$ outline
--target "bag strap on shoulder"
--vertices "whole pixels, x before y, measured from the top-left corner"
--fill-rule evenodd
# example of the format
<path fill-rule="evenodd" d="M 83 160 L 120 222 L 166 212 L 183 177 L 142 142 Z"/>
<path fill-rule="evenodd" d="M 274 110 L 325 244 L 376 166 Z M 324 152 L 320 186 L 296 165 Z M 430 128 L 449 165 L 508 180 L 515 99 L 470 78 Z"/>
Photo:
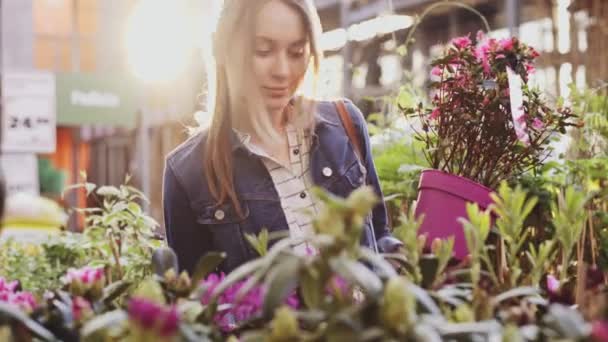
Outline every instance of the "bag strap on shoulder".
<path fill-rule="evenodd" d="M 355 151 L 361 162 L 363 162 L 363 155 L 362 146 L 360 140 L 353 122 L 351 117 L 346 108 L 346 106 L 343 100 L 336 100 L 335 104 L 338 113 L 349 139 L 354 147 Z"/>

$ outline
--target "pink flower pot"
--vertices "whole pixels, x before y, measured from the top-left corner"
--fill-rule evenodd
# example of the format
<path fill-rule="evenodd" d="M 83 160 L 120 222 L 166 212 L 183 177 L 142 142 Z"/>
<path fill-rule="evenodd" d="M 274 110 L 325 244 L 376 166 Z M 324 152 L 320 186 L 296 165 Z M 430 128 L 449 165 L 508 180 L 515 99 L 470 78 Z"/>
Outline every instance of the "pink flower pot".
<path fill-rule="evenodd" d="M 472 202 L 477 203 L 481 210 L 485 210 L 492 202 L 489 195 L 494 191 L 466 178 L 449 174 L 438 170 L 424 170 L 420 176 L 418 198 L 415 213 L 417 217 L 422 214 L 426 215 L 418 234 L 427 234 L 426 242 L 429 247 L 435 238 L 445 239 L 454 235 L 454 257 L 462 260 L 468 253 L 467 245 L 462 225 L 457 219 L 461 217 L 466 218 L 466 202 Z"/>

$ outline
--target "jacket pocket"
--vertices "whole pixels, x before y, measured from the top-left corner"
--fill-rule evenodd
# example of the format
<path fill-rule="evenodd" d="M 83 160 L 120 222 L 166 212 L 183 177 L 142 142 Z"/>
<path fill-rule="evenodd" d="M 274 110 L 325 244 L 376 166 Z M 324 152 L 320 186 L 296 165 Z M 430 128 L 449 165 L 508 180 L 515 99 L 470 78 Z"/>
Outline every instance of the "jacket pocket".
<path fill-rule="evenodd" d="M 241 201 L 244 217 L 240 217 L 232 203 L 226 203 L 219 206 L 208 203 L 197 206 L 197 223 L 204 229 L 208 229 L 212 239 L 211 245 L 213 250 L 226 253 L 226 258 L 222 265 L 222 269 L 227 272 L 237 267 L 248 260 L 248 253 L 246 248 L 242 230 L 242 223 L 248 219 L 250 212 L 246 203 Z"/>
<path fill-rule="evenodd" d="M 366 168 L 357 161 L 354 161 L 352 164 L 346 167 L 344 173 L 336 175 L 334 179 L 328 184 L 327 189 L 334 194 L 343 197 L 347 197 L 354 190 L 364 185 L 366 177 Z"/>

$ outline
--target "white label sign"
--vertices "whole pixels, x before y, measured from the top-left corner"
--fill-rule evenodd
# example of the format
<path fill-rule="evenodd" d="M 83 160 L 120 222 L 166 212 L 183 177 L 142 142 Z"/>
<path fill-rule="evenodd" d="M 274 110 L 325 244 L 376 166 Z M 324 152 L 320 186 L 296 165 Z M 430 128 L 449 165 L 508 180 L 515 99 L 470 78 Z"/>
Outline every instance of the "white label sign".
<path fill-rule="evenodd" d="M 2 170 L 6 185 L 7 195 L 23 192 L 35 195 L 39 195 L 39 182 L 37 158 L 35 154 L 17 154 L 9 153 L 0 156 L 0 166 Z"/>
<path fill-rule="evenodd" d="M 2 150 L 6 152 L 18 152 L 51 153 L 55 151 L 56 145 L 56 124 L 55 79 L 53 73 L 37 72 L 13 72 L 2 75 L 2 110 L 3 114 L 2 131 Z"/>
<path fill-rule="evenodd" d="M 525 112 L 523 106 L 523 100 L 522 81 L 521 77 L 517 74 L 509 67 L 506 68 L 508 78 L 510 102 L 512 118 L 516 135 L 519 140 L 526 146 L 530 144 L 530 138 L 527 132 L 527 128 L 525 120 Z"/>

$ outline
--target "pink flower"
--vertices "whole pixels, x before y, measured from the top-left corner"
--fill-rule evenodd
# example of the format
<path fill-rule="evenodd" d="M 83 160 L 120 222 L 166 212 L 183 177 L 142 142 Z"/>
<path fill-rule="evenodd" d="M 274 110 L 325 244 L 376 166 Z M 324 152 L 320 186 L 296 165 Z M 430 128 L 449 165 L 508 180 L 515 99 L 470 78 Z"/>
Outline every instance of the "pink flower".
<path fill-rule="evenodd" d="M 334 296 L 340 295 L 343 296 L 347 295 L 350 290 L 350 284 L 343 278 L 339 276 L 335 275 L 329 280 L 327 287 L 326 289 L 328 293 Z"/>
<path fill-rule="evenodd" d="M 14 292 L 19 285 L 19 282 L 17 281 L 7 282 L 4 278 L 0 277 L 0 292 L 8 291 L 9 292 Z"/>
<path fill-rule="evenodd" d="M 482 100 L 482 105 L 485 106 L 486 106 L 490 103 L 490 99 L 488 97 L 484 97 L 483 102 Z"/>
<path fill-rule="evenodd" d="M 485 33 L 483 31 L 479 30 L 476 35 L 476 38 L 477 42 L 480 42 L 484 40 L 485 38 Z"/>
<path fill-rule="evenodd" d="M 220 311 L 215 315 L 214 320 L 224 332 L 229 332 L 236 328 L 237 324 L 250 318 L 259 313 L 263 305 L 263 300 L 265 293 L 265 289 L 260 286 L 255 286 L 246 293 L 238 300 L 237 295 L 248 280 L 243 280 L 232 285 L 217 297 L 217 304 L 230 304 L 228 309 Z M 201 303 L 205 305 L 209 304 L 212 294 L 215 289 L 224 279 L 224 274 L 217 275 L 212 273 L 206 279 L 201 282 L 206 287 L 201 299 Z M 295 292 L 286 298 L 285 303 L 296 310 L 299 306 L 299 302 Z"/>
<path fill-rule="evenodd" d="M 437 76 L 441 77 L 442 75 L 442 69 L 440 67 L 436 66 L 434 67 L 433 67 L 431 71 L 431 75 Z"/>
<path fill-rule="evenodd" d="M 608 341 L 608 321 L 604 320 L 600 320 L 602 321 L 596 321 L 592 323 L 592 325 L 591 336 L 594 341 L 601 342 Z"/>
<path fill-rule="evenodd" d="M 501 53 L 502 54 L 498 54 L 494 57 L 497 59 L 504 59 L 506 56 L 505 55 Z"/>
<path fill-rule="evenodd" d="M 559 280 L 554 277 L 554 276 L 549 274 L 548 276 L 547 274 L 547 287 L 548 291 L 552 293 L 556 293 L 558 292 L 560 288 L 560 284 Z"/>
<path fill-rule="evenodd" d="M 500 40 L 499 44 L 502 49 L 508 51 L 512 50 L 516 41 L 516 38 L 507 38 Z"/>
<path fill-rule="evenodd" d="M 101 297 L 103 293 L 103 289 L 105 285 L 105 275 L 103 267 L 94 268 L 92 267 L 86 266 L 80 269 L 76 269 L 70 268 L 62 279 L 64 283 L 68 286 L 69 291 L 76 296 L 85 296 L 91 300 L 95 300 Z"/>
<path fill-rule="evenodd" d="M 538 118 L 534 118 L 533 122 L 532 123 L 532 127 L 538 130 L 542 129 L 544 127 L 544 123 Z"/>
<path fill-rule="evenodd" d="M 72 268 L 68 269 L 67 274 L 64 278 L 66 283 L 70 283 L 74 281 L 79 281 L 85 285 L 93 285 L 93 283 L 102 280 L 105 276 L 103 267 L 95 268 L 86 266 L 80 269 L 74 269 Z"/>
<path fill-rule="evenodd" d="M 0 301 L 14 306 L 27 313 L 31 312 L 36 308 L 37 304 L 35 298 L 32 293 L 21 291 L 15 291 L 20 286 L 18 281 L 7 282 L 4 278 L 0 277 Z"/>
<path fill-rule="evenodd" d="M 486 74 L 489 74 L 491 70 L 490 67 L 489 58 L 490 46 L 486 43 L 481 45 L 476 48 L 474 54 L 478 61 L 482 63 L 482 66 Z"/>
<path fill-rule="evenodd" d="M 157 333 L 163 337 L 167 337 L 175 335 L 178 329 L 180 318 L 175 306 L 167 307 L 162 306 L 147 299 L 141 298 L 132 298 L 129 302 L 127 311 L 130 319 L 134 324 L 145 331 L 152 331 Z"/>
<path fill-rule="evenodd" d="M 88 316 L 93 313 L 92 308 L 89 302 L 85 299 L 81 297 L 75 297 L 72 301 L 72 312 L 73 316 L 76 321 L 80 321 L 84 319 Z"/>
<path fill-rule="evenodd" d="M 533 58 L 536 58 L 540 56 L 540 54 L 537 50 L 532 47 L 529 47 L 530 52 L 530 56 Z"/>
<path fill-rule="evenodd" d="M 439 108 L 437 107 L 433 109 L 430 115 L 430 119 L 433 120 L 437 119 L 440 115 L 441 113 Z"/>
<path fill-rule="evenodd" d="M 468 47 L 471 45 L 471 41 L 469 37 L 467 36 L 461 36 L 463 37 L 458 37 L 453 39 L 451 42 L 454 46 L 459 49 L 463 49 Z"/>
<path fill-rule="evenodd" d="M 225 277 L 225 275 L 223 272 L 219 275 L 212 273 L 205 279 L 200 284 L 205 286 L 205 292 L 201 298 L 201 303 L 205 305 L 209 304 L 210 299 L 211 301 L 211 296 L 217 286 L 222 282 Z"/>
<path fill-rule="evenodd" d="M 532 74 L 536 72 L 535 67 L 531 64 L 526 64 L 526 70 L 528 74 Z"/>

